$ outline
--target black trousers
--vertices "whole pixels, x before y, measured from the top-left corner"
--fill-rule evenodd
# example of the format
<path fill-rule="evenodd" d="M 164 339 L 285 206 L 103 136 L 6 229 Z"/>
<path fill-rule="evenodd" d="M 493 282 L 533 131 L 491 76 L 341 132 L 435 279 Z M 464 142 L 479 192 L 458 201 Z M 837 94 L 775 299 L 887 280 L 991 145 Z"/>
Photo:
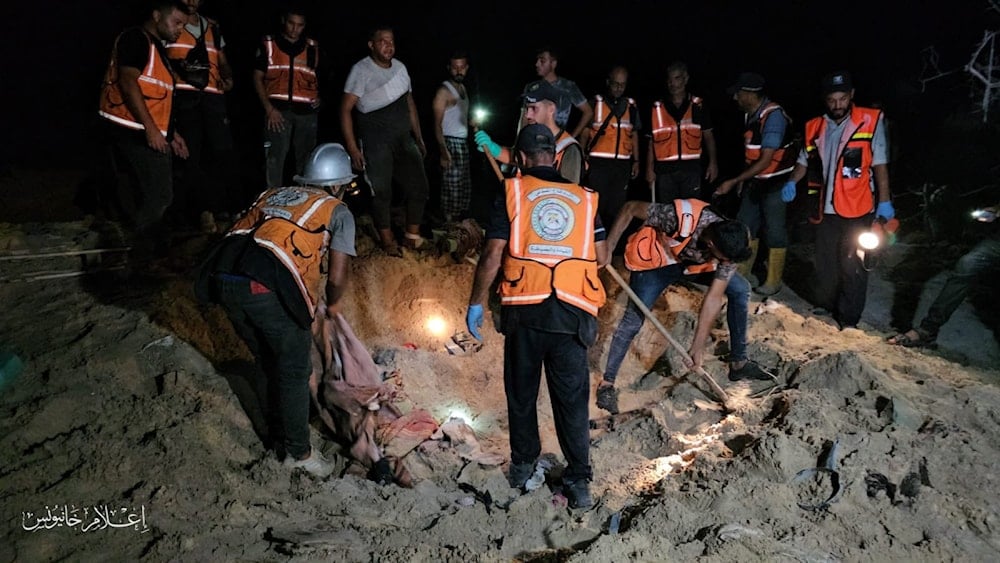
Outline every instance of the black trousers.
<path fill-rule="evenodd" d="M 590 480 L 592 473 L 589 456 L 589 373 L 587 361 L 587 348 L 576 335 L 552 333 L 521 326 L 505 334 L 504 378 L 507 401 L 512 463 L 529 463 L 535 461 L 542 452 L 538 428 L 537 403 L 542 369 L 544 365 L 558 441 L 568 465 L 563 475 L 566 481 Z"/>
<path fill-rule="evenodd" d="M 856 325 L 859 321 L 865 306 L 868 280 L 868 273 L 863 266 L 861 258 L 857 255 L 859 235 L 870 228 L 874 217 L 870 215 L 849 219 L 827 213 L 817 227 L 815 246 L 816 276 L 816 305 L 826 308 L 832 312 L 835 319 L 843 325 Z"/>

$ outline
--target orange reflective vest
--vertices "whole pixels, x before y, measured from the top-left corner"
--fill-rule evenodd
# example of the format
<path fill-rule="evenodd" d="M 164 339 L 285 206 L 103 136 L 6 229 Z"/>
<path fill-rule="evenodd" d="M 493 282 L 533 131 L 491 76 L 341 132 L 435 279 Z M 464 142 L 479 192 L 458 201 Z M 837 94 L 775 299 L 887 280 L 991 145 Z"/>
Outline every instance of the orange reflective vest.
<path fill-rule="evenodd" d="M 674 203 L 678 226 L 675 232 L 668 235 L 646 224 L 628 238 L 625 250 L 625 266 L 632 271 L 645 271 L 681 263 L 680 254 L 688 245 L 701 217 L 702 212 L 709 204 L 699 199 L 675 199 Z M 715 270 L 716 261 L 712 260 L 702 264 L 690 264 L 684 269 L 684 274 L 695 274 Z"/>
<path fill-rule="evenodd" d="M 598 95 L 595 98 L 594 116 L 591 126 L 591 139 L 589 153 L 590 157 L 630 160 L 633 153 L 633 137 L 634 125 L 631 120 L 632 112 L 636 107 L 635 101 L 631 98 L 627 98 L 627 107 L 621 116 L 614 115 L 602 96 Z"/>
<path fill-rule="evenodd" d="M 561 163 L 566 150 L 570 147 L 576 145 L 577 149 L 581 151 L 581 163 L 580 178 L 589 167 L 588 163 L 582 157 L 582 150 L 577 139 L 564 130 L 560 130 L 559 134 L 556 139 L 555 153 L 553 165 L 557 171 L 561 171 Z M 499 162 L 510 163 L 514 163 L 514 148 L 502 147 L 500 156 L 496 158 Z"/>
<path fill-rule="evenodd" d="M 165 138 L 168 134 L 171 116 L 174 85 L 174 77 L 167 62 L 159 53 L 148 33 L 143 29 L 144 34 L 149 42 L 149 53 L 146 64 L 141 71 L 138 81 L 145 105 L 157 128 Z M 117 54 L 119 36 L 114 47 L 109 65 L 104 78 L 99 110 L 99 115 L 115 123 L 136 130 L 145 130 L 143 123 L 133 115 L 126 105 L 120 82 Z"/>
<path fill-rule="evenodd" d="M 342 202 L 323 190 L 304 186 L 271 188 L 261 194 L 254 203 L 234 224 L 227 235 L 251 235 L 257 245 L 270 251 L 292 275 L 312 316 L 320 297 L 322 277 L 326 272 L 326 258 L 330 239 L 329 224 L 334 208 Z"/>
<path fill-rule="evenodd" d="M 531 176 L 509 178 L 505 181 L 506 207 L 510 225 L 510 235 L 502 266 L 503 276 L 498 289 L 503 305 L 526 305 L 540 303 L 552 296 L 595 316 L 607 297 L 598 275 L 594 235 L 594 224 L 598 201 L 598 193 L 575 184 L 547 182 Z"/>
<path fill-rule="evenodd" d="M 676 121 L 660 100 L 654 103 L 652 113 L 652 133 L 654 154 L 657 161 L 675 161 L 700 159 L 702 150 L 702 133 L 701 124 L 693 122 L 693 108 L 702 104 L 701 98 L 689 95 L 689 102 L 686 110 L 680 121 Z"/>
<path fill-rule="evenodd" d="M 787 123 L 782 144 L 774 153 L 768 166 L 754 177 L 764 179 L 789 173 L 794 167 L 796 156 L 794 148 L 792 121 L 780 105 L 773 102 L 768 102 L 752 117 L 748 114 L 744 133 L 745 153 L 745 161 L 748 166 L 760 158 L 761 152 L 762 131 L 768 116 L 775 111 L 780 111 L 785 117 Z"/>
<path fill-rule="evenodd" d="M 263 49 L 267 56 L 268 65 L 264 78 L 265 90 L 269 98 L 293 102 L 313 103 L 319 100 L 316 70 L 319 63 L 318 42 L 307 37 L 305 49 L 293 58 L 279 48 L 273 36 L 264 36 Z"/>
<path fill-rule="evenodd" d="M 839 144 L 839 155 L 834 172 L 832 201 L 835 212 L 841 217 L 855 218 L 870 214 L 875 209 L 875 197 L 872 179 L 872 169 L 873 153 L 871 144 L 882 112 L 877 109 L 853 107 L 849 116 L 850 123 L 844 128 Z M 826 119 L 821 115 L 808 121 L 805 128 L 805 145 L 810 169 L 822 171 L 832 169 L 823 160 L 826 154 Z M 828 183 L 824 181 L 820 187 L 819 212 L 822 217 L 827 197 L 826 192 Z M 821 173 L 824 180 L 828 179 Z"/>
<path fill-rule="evenodd" d="M 178 90 L 201 91 L 218 94 L 222 94 L 221 77 L 219 69 L 219 53 L 217 48 L 216 27 L 214 22 L 208 19 L 208 24 L 204 29 L 202 33 L 208 57 L 208 83 L 202 90 L 185 82 L 180 74 L 175 85 Z M 186 60 L 189 53 L 196 45 L 198 41 L 185 26 L 177 40 L 166 45 L 168 59 L 175 60 Z"/>

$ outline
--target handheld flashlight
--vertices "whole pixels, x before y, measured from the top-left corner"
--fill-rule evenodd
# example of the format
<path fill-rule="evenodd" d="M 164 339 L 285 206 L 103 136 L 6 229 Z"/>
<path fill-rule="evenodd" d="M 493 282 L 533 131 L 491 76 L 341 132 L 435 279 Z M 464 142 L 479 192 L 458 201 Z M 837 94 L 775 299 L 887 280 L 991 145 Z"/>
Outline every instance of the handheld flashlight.
<path fill-rule="evenodd" d="M 997 219 L 997 213 L 989 209 L 977 209 L 971 212 L 972 218 L 980 222 L 991 222 Z"/>
<path fill-rule="evenodd" d="M 481 106 L 473 109 L 473 120 L 475 125 L 478 126 L 485 122 L 489 114 L 487 110 Z"/>

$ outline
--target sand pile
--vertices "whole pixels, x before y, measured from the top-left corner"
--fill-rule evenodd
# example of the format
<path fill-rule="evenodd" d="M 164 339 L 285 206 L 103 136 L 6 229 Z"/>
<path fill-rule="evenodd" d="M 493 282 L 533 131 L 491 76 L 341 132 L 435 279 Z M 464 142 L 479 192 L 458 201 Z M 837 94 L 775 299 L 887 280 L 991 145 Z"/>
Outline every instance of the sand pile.
<path fill-rule="evenodd" d="M 619 375 L 621 414 L 613 417 L 591 405 L 595 508 L 569 512 L 555 493 L 561 461 L 543 386 L 540 399 L 543 448 L 554 467 L 549 485 L 520 497 L 508 488 L 502 468 L 468 462 L 450 439 L 430 440 L 407 457 L 416 482 L 412 489 L 378 485 L 350 472 L 350 460 L 316 428 L 314 438 L 346 474 L 323 482 L 288 472 L 259 444 L 246 385 L 247 354 L 219 310 L 195 303 L 183 266 L 174 265 L 128 280 L 89 277 L 0 284 L 5 321 L 0 326 L 0 346 L 16 350 L 27 366 L 23 375 L 0 398 L 0 474 L 4 523 L 0 548 L 1 560 L 211 560 L 276 560 L 490 561 L 547 557 L 557 550 L 572 560 L 674 560 L 705 556 L 727 561 L 768 559 L 829 560 L 995 559 L 1000 548 L 996 463 L 1000 456 L 1000 371 L 954 364 L 936 355 L 886 346 L 879 331 L 839 330 L 809 311 L 788 289 L 764 304 L 752 303 L 750 356 L 777 376 L 779 382 L 728 383 L 723 363 L 713 357 L 705 366 L 734 398 L 735 412 L 723 412 L 699 377 L 685 373 L 667 343 L 647 322 Z M 483 350 L 466 356 L 450 355 L 444 345 L 462 325 L 474 266 L 426 255 L 394 260 L 375 254 L 354 260 L 345 315 L 400 392 L 402 409 L 426 408 L 442 423 L 455 414 L 466 418 L 482 451 L 508 456 L 502 377 L 502 337 L 487 327 Z M 653 311 L 683 344 L 689 342 L 701 290 L 692 286 L 672 288 Z M 591 352 L 592 382 L 597 386 L 613 329 L 628 299 L 609 280 L 610 300 L 600 315 L 601 336 Z M 714 353 L 729 349 L 723 324 L 718 325 Z M 835 449 L 834 472 L 815 471 L 795 482 L 801 471 L 826 466 Z M 801 508 L 834 497 L 834 501 L 818 511 Z"/>

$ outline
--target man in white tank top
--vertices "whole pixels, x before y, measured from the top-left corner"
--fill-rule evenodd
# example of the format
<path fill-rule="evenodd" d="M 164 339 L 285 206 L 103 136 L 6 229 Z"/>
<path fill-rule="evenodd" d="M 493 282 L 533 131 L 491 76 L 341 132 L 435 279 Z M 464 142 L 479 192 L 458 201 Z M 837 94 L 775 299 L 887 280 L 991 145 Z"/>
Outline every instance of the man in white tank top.
<path fill-rule="evenodd" d="M 471 201 L 471 180 L 468 141 L 469 98 L 463 81 L 468 71 L 468 59 L 464 53 L 456 52 L 450 57 L 447 69 L 449 76 L 437 90 L 433 103 L 435 134 L 440 150 L 440 164 L 442 172 L 441 189 L 441 209 L 446 221 L 455 221 L 463 219 L 468 213 Z"/>

